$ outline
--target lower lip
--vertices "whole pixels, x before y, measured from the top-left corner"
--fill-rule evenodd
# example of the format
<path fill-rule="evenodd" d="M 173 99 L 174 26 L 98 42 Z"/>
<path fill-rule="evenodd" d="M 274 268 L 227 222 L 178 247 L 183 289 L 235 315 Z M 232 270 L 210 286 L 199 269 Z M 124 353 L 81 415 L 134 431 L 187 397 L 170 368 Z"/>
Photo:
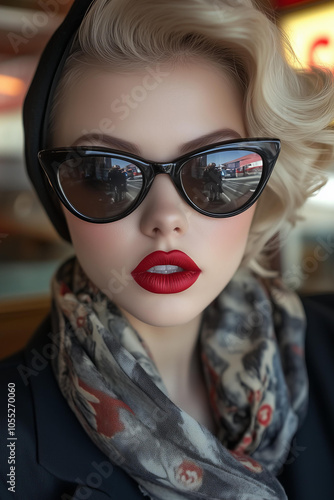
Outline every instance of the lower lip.
<path fill-rule="evenodd" d="M 179 293 L 191 287 L 199 277 L 201 271 L 184 271 L 168 274 L 163 274 L 147 272 L 144 272 L 133 275 L 133 277 L 137 284 L 147 291 L 158 294 L 164 294 Z"/>

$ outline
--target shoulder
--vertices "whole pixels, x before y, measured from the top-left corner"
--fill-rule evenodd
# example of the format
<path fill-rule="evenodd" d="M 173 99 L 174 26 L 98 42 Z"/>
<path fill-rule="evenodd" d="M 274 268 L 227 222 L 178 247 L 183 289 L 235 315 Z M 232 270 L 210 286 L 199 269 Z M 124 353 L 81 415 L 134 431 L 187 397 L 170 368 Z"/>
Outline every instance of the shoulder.
<path fill-rule="evenodd" d="M 31 342 L 26 348 L 0 362 L 0 391 L 7 393 L 9 387 L 9 392 L 15 393 L 16 404 L 22 405 L 24 412 L 17 416 L 20 422 L 30 422 L 28 416 L 32 416 L 34 406 L 30 382 L 39 372 L 43 378 L 44 369 L 47 368 L 48 360 L 43 355 L 39 354 L 37 344 L 35 346 L 35 340 L 36 336 L 45 337 L 48 331 L 49 321 L 47 320 L 40 326 Z M 5 409 L 5 405 L 0 405 L 1 411 Z"/>
<path fill-rule="evenodd" d="M 310 397 L 314 391 L 319 390 L 325 397 L 327 410 L 332 416 L 334 422 L 334 393 L 333 389 L 334 371 L 334 294 L 328 294 L 302 298 L 306 316 L 307 325 L 305 343 L 305 354 L 310 386 Z M 317 401 L 320 398 L 318 394 Z M 312 404 L 312 398 L 309 403 Z"/>
<path fill-rule="evenodd" d="M 63 397 L 56 382 L 50 362 L 56 353 L 49 334 L 51 330 L 50 320 L 45 320 L 26 349 L 0 363 L 0 428 L 5 431 L 0 433 L 0 500 L 15 498 L 32 498 L 36 500 L 66 500 L 84 498 L 95 500 L 105 500 L 109 498 L 126 498 L 133 500 L 142 498 L 138 485 L 119 467 L 111 465 L 107 458 L 93 443 L 84 431 Z M 10 490 L 12 483 L 15 490 Z"/>
<path fill-rule="evenodd" d="M 33 405 L 29 386 L 20 375 L 19 367 L 24 365 L 25 362 L 23 352 L 20 352 L 0 362 L 0 399 L 1 397 L 0 411 L 1 419 L 6 420 L 10 418 L 13 421 L 6 425 L 7 433 L 11 432 L 15 433 L 18 429 L 18 424 L 21 432 L 30 434 L 33 429 Z M 10 412 L 11 416 L 7 417 Z M 9 430 L 13 427 L 13 431 Z M 27 442 L 25 438 L 24 443 Z"/>
<path fill-rule="evenodd" d="M 0 500 L 15 498 L 34 498 L 34 500 L 45 500 L 45 498 L 61 498 L 60 494 L 64 489 L 64 484 L 38 464 L 38 450 L 35 420 L 35 405 L 28 375 L 35 371 L 27 364 L 24 350 L 0 362 L 0 418 L 2 431 L 0 437 Z"/>
<path fill-rule="evenodd" d="M 301 299 L 305 310 L 307 321 L 307 330 L 308 334 L 323 329 L 325 333 L 328 332 L 334 334 L 334 293 L 332 294 L 326 294 L 302 297 Z"/>
<path fill-rule="evenodd" d="M 308 411 L 305 419 L 291 444 L 290 454 L 279 478 L 286 490 L 289 500 L 311 500 L 318 498 L 329 500 L 333 499 L 334 483 L 334 450 L 332 444 L 334 440 L 334 393 L 333 389 L 334 373 L 334 294 L 302 297 L 307 323 L 305 343 L 305 353 L 306 363 L 309 380 L 309 396 Z"/>

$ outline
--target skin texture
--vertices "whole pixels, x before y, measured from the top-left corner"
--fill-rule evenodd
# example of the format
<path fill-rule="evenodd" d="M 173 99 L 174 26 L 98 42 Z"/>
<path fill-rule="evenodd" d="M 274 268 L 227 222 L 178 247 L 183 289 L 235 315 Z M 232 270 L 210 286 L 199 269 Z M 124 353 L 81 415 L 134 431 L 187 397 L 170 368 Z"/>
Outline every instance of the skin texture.
<path fill-rule="evenodd" d="M 76 254 L 83 268 L 92 281 L 116 303 L 147 344 L 166 385 L 172 400 L 210 428 L 214 428 L 207 406 L 201 370 L 196 346 L 202 311 L 217 296 L 230 280 L 237 269 L 243 256 L 254 211 L 254 207 L 240 215 L 225 219 L 210 218 L 196 212 L 182 200 L 168 176 L 162 173 L 155 180 L 145 200 L 134 212 L 122 220 L 107 224 L 93 224 L 82 221 L 64 209 Z M 99 145 L 121 149 L 119 144 L 110 140 L 110 136 L 133 144 L 131 150 L 146 159 L 159 162 L 169 162 L 185 152 L 210 143 L 247 136 L 243 118 L 242 98 L 231 78 L 211 63 L 199 59 L 186 63 L 167 64 L 159 68 L 159 78 L 148 77 L 147 69 L 125 74 L 120 74 L 92 68 L 85 73 L 85 77 L 66 91 L 57 115 L 53 146 L 88 145 Z M 155 294 L 142 289 L 132 278 L 130 273 L 146 255 L 158 250 L 166 251 L 180 250 L 192 258 L 202 271 L 196 282 L 187 290 L 174 294 Z M 235 133 L 220 134 L 195 145 L 188 142 L 223 129 L 232 129 Z M 99 138 L 95 139 L 84 137 L 93 132 L 99 132 Z M 105 144 L 101 132 L 109 137 Z M 131 152 L 128 145 L 122 150 Z"/>

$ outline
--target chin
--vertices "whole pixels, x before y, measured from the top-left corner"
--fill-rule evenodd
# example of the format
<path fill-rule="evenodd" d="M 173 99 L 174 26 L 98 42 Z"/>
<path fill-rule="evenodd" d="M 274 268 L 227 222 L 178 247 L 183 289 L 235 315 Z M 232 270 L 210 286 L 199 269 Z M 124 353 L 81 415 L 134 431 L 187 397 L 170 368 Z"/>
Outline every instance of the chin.
<path fill-rule="evenodd" d="M 130 322 L 134 322 L 139 321 L 150 326 L 163 328 L 180 326 L 188 323 L 195 319 L 203 310 L 207 306 L 203 303 L 202 307 L 198 306 L 192 301 L 184 301 L 180 300 L 180 294 L 173 294 L 173 296 L 161 296 L 156 300 L 146 301 L 146 303 L 141 305 L 137 303 L 135 307 L 122 307 L 122 305 L 117 304 L 120 309 Z"/>

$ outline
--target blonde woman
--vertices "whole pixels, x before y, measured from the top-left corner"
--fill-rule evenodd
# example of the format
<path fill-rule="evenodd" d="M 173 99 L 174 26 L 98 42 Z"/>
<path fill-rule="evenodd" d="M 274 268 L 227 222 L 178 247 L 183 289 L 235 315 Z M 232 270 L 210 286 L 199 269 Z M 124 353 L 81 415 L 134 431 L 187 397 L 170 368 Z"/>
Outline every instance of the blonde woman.
<path fill-rule="evenodd" d="M 249 0 L 77 0 L 45 50 L 24 106 L 27 169 L 40 199 L 59 233 L 73 244 L 76 257 L 61 266 L 52 282 L 52 312 L 25 351 L 3 364 L 3 386 L 16 394 L 18 408 L 16 429 L 20 450 L 12 470 L 5 462 L 0 485 L 1 497 L 25 499 L 184 499 L 282 499 L 287 497 L 278 479 L 287 457 L 307 410 L 308 386 L 304 358 L 305 332 L 316 322 L 325 341 L 334 321 L 323 304 L 323 313 L 285 288 L 269 266 L 267 241 L 294 222 L 304 201 L 325 182 L 325 171 L 334 160 L 334 132 L 330 127 L 334 109 L 333 77 L 328 71 L 294 71 L 285 60 L 286 42 L 274 24 Z M 287 491 L 299 499 L 311 498 L 312 487 L 327 488 L 332 477 L 323 470 L 322 486 L 307 470 L 307 459 L 291 465 L 292 483 L 286 480 Z M 315 422 L 311 433 L 326 429 Z M 305 483 L 293 481 L 302 473 Z"/>

